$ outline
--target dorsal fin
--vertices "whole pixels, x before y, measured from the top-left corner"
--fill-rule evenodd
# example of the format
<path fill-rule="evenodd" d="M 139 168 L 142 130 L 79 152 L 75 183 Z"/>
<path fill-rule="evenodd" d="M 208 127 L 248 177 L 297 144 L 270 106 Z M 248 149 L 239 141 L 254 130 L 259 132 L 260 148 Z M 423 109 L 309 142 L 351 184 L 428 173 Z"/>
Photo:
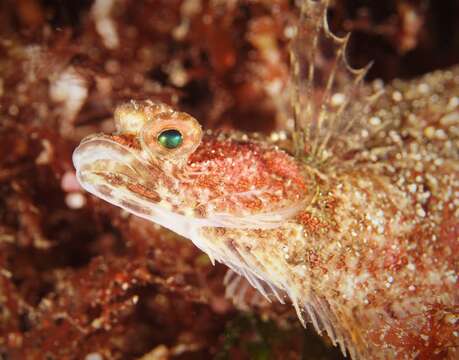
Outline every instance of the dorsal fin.
<path fill-rule="evenodd" d="M 327 16 L 328 0 L 298 0 L 301 11 L 296 31 L 291 43 L 290 53 L 291 73 L 291 103 L 295 124 L 293 138 L 295 145 L 295 155 L 310 164 L 316 166 L 327 161 L 346 140 L 346 135 L 354 129 L 374 96 L 364 99 L 362 81 L 370 66 L 360 69 L 354 69 L 348 63 L 346 57 L 346 50 L 350 35 L 339 37 L 330 32 Z M 354 103 L 354 99 L 360 100 Z"/>

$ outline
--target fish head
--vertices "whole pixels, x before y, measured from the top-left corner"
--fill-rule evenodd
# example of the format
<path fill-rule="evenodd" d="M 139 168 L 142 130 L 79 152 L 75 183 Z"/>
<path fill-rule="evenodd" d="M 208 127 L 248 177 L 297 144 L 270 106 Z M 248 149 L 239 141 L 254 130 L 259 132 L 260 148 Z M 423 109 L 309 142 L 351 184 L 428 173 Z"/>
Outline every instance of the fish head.
<path fill-rule="evenodd" d="M 164 226 L 186 237 L 191 237 L 190 233 L 202 227 L 247 228 L 271 228 L 279 226 L 299 210 L 306 190 L 301 171 L 301 167 L 292 156 L 275 146 L 247 139 L 235 139 L 229 134 L 204 132 L 196 119 L 186 113 L 175 111 L 166 104 L 147 101 L 129 101 L 117 107 L 114 114 L 116 132 L 112 134 L 95 134 L 84 139 L 74 152 L 73 160 L 78 180 L 84 189 L 101 198 L 134 214 Z"/>

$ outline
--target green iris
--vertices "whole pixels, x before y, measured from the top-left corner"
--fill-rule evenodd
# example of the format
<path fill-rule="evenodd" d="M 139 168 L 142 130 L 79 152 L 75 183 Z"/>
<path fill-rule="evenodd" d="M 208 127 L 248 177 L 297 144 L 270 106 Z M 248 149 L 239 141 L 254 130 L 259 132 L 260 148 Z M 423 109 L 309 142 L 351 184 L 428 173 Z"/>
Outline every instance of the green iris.
<path fill-rule="evenodd" d="M 174 149 L 178 147 L 182 144 L 183 140 L 183 138 L 182 134 L 178 131 L 174 129 L 169 129 L 171 130 L 166 130 L 161 132 L 158 137 L 158 142 L 164 147 L 168 149 Z"/>

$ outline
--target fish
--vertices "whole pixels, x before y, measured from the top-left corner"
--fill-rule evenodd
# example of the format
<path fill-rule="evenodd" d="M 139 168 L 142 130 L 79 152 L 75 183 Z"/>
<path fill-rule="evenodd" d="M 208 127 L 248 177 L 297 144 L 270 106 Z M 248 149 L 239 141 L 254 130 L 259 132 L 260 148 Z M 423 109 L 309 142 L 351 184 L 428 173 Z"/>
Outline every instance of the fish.
<path fill-rule="evenodd" d="M 292 304 L 303 326 L 309 323 L 353 359 L 458 359 L 459 353 L 459 67 L 433 72 L 412 80 L 397 80 L 385 85 L 380 81 L 366 83 L 364 79 L 369 67 L 354 69 L 347 63 L 346 52 L 349 36 L 338 37 L 329 30 L 327 18 L 328 0 L 302 0 L 300 4 L 300 15 L 290 45 L 289 99 L 294 128 L 270 134 L 255 134 L 232 131 L 204 130 L 194 117 L 153 99 L 133 100 L 119 105 L 114 111 L 115 133 L 90 135 L 81 142 L 72 155 L 78 181 L 90 193 L 135 215 L 165 227 L 190 240 L 213 261 L 228 265 L 227 289 L 236 297 L 247 289 L 240 282 L 241 276 L 269 300 Z"/>

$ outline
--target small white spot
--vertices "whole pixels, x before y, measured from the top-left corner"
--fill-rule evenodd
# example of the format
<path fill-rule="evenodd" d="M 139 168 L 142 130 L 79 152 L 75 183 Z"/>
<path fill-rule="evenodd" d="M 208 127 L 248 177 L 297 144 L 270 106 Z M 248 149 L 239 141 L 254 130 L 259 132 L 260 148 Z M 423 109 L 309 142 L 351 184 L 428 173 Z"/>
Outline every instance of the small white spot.
<path fill-rule="evenodd" d="M 103 356 L 100 354 L 95 352 L 93 353 L 88 354 L 85 356 L 85 360 L 103 360 Z"/>
<path fill-rule="evenodd" d="M 372 126 L 377 126 L 381 124 L 381 119 L 378 117 L 375 116 L 371 117 L 369 121 Z"/>
<path fill-rule="evenodd" d="M 459 106 L 459 97 L 453 97 L 449 100 L 448 104 L 448 108 L 454 109 Z"/>
<path fill-rule="evenodd" d="M 294 26 L 286 26 L 284 30 L 284 35 L 287 39 L 291 39 L 296 35 L 297 31 L 296 27 Z"/>
<path fill-rule="evenodd" d="M 65 202 L 67 206 L 71 209 L 79 209 L 85 206 L 86 202 L 86 199 L 84 195 L 79 192 L 70 192 L 72 193 L 68 193 L 65 197 Z"/>
<path fill-rule="evenodd" d="M 441 140 L 446 140 L 448 136 L 447 136 L 446 132 L 442 129 L 437 129 L 435 132 L 435 138 Z"/>
<path fill-rule="evenodd" d="M 86 100 L 88 93 L 88 85 L 85 79 L 72 67 L 68 67 L 66 70 L 61 72 L 57 78 L 51 80 L 49 88 L 49 97 L 55 102 L 62 103 L 63 107 L 62 111 L 66 119 L 72 119 L 76 116 Z"/>
<path fill-rule="evenodd" d="M 125 282 L 121 284 L 121 287 L 123 291 L 124 291 L 128 290 L 129 286 L 130 285 L 126 282 Z"/>
<path fill-rule="evenodd" d="M 425 210 L 421 207 L 420 207 L 416 210 L 416 214 L 420 217 L 425 217 L 426 215 L 426 214 Z"/>
<path fill-rule="evenodd" d="M 187 84 L 189 80 L 188 75 L 186 71 L 180 64 L 176 63 L 172 66 L 171 67 L 170 72 L 170 76 L 169 77 L 172 84 L 178 87 L 182 87 L 186 85 Z"/>
<path fill-rule="evenodd" d="M 9 107 L 8 112 L 11 116 L 17 116 L 19 114 L 19 110 L 18 106 L 17 106 L 13 104 Z"/>
<path fill-rule="evenodd" d="M 402 140 L 400 136 L 397 132 L 392 130 L 392 131 L 389 132 L 389 135 L 391 139 L 394 143 L 401 143 L 402 141 Z"/>
<path fill-rule="evenodd" d="M 114 0 L 96 0 L 91 9 L 92 15 L 94 19 L 96 30 L 101 37 L 104 44 L 108 49 L 113 49 L 118 47 L 120 42 L 116 27 L 116 22 L 111 19 L 111 14 L 112 10 L 116 4 Z"/>
<path fill-rule="evenodd" d="M 414 285 L 410 285 L 408 288 L 408 290 L 412 292 L 416 290 L 416 287 Z"/>
<path fill-rule="evenodd" d="M 267 89 L 269 94 L 273 96 L 275 95 L 279 95 L 283 87 L 283 84 L 281 80 L 279 79 L 277 79 L 270 82 L 266 85 L 266 89 Z"/>
<path fill-rule="evenodd" d="M 414 184 L 409 184 L 408 187 L 407 186 L 409 192 L 411 193 L 415 193 L 417 190 L 417 185 L 413 183 Z"/>
<path fill-rule="evenodd" d="M 281 131 L 277 134 L 279 135 L 279 139 L 282 140 L 286 140 L 287 138 L 287 132 L 285 131 Z"/>
<path fill-rule="evenodd" d="M 392 99 L 397 102 L 401 101 L 403 97 L 402 98 L 402 94 L 399 91 L 395 91 L 392 95 Z"/>
<path fill-rule="evenodd" d="M 346 98 L 344 94 L 340 93 L 336 93 L 332 96 L 331 101 L 331 105 L 335 107 L 342 105 L 345 102 Z"/>
<path fill-rule="evenodd" d="M 445 161 L 441 158 L 436 158 L 434 161 L 434 165 L 437 166 L 441 166 L 444 162 Z"/>
<path fill-rule="evenodd" d="M 271 132 L 270 139 L 271 141 L 275 142 L 279 140 L 279 136 L 278 133 L 274 132 L 272 134 Z"/>
<path fill-rule="evenodd" d="M 440 124 L 444 126 L 452 126 L 456 124 L 459 124 L 459 111 L 457 111 L 448 114 L 442 117 L 440 121 Z"/>
<path fill-rule="evenodd" d="M 423 94 L 429 93 L 430 89 L 429 85 L 425 83 L 422 83 L 418 85 L 418 91 Z"/>
<path fill-rule="evenodd" d="M 457 282 L 458 277 L 454 271 L 453 270 L 446 272 L 446 275 L 449 281 L 454 284 Z"/>

